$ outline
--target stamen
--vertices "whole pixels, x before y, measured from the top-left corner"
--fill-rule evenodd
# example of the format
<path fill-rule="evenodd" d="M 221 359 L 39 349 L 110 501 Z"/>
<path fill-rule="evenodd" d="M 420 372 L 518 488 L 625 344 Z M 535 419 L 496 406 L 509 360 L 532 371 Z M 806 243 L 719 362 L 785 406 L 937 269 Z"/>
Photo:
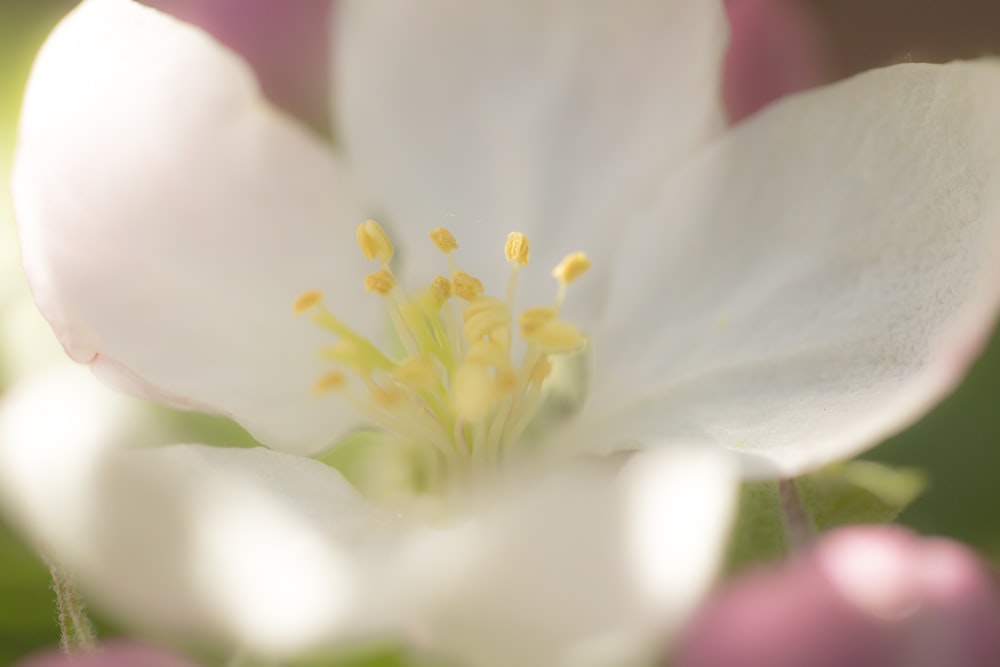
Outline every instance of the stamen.
<path fill-rule="evenodd" d="M 484 290 L 483 286 L 480 280 L 459 269 L 459 271 L 454 272 L 452 280 L 454 294 L 465 300 L 470 302 L 480 295 Z"/>
<path fill-rule="evenodd" d="M 516 231 L 508 235 L 503 252 L 511 267 L 505 300 L 485 295 L 482 281 L 457 267 L 453 253 L 459 246 L 452 232 L 442 227 L 429 232 L 430 240 L 446 255 L 450 279 L 439 275 L 423 290 L 407 297 L 389 266 L 395 251 L 384 229 L 375 221 L 367 220 L 357 228 L 357 243 L 367 259 L 377 259 L 382 267 L 364 277 L 365 290 L 382 295 L 395 338 L 403 350 L 396 355 L 386 353 L 365 337 L 344 324 L 326 308 L 321 291 L 304 292 L 292 304 L 296 315 L 310 311 L 311 320 L 336 335 L 332 344 L 320 349 L 320 355 L 338 366 L 315 381 L 313 391 L 320 394 L 339 389 L 340 397 L 383 431 L 389 444 L 416 451 L 416 457 L 405 456 L 408 463 L 417 466 L 418 492 L 448 491 L 452 470 L 471 473 L 505 463 L 511 442 L 519 441 L 540 410 L 544 397 L 542 386 L 553 370 L 552 356 L 578 350 L 586 345 L 586 336 L 575 326 L 558 318 L 568 285 L 588 270 L 591 264 L 584 253 L 569 254 L 551 273 L 560 282 L 554 305 L 527 309 L 518 316 L 519 331 L 527 344 L 519 348 L 523 356 L 513 360 L 512 321 L 519 269 L 530 261 L 530 246 L 526 236 Z M 468 303 L 460 308 L 455 295 Z"/>
<path fill-rule="evenodd" d="M 528 263 L 530 255 L 530 247 L 526 236 L 522 233 L 517 232 L 513 232 L 508 235 L 505 247 L 505 255 L 507 260 L 518 265 L 523 266 Z"/>
<path fill-rule="evenodd" d="M 375 292 L 383 296 L 388 295 L 396 285 L 397 281 L 391 272 L 387 268 L 383 268 L 365 277 L 365 290 L 368 292 Z"/>
<path fill-rule="evenodd" d="M 375 220 L 368 220 L 357 227 L 357 241 L 366 259 L 371 260 L 376 258 L 384 265 L 390 262 L 394 254 L 394 247 L 384 230 Z"/>
<path fill-rule="evenodd" d="M 493 297 L 480 296 L 469 303 L 464 313 L 464 332 L 467 340 L 471 343 L 491 335 L 494 330 L 507 327 L 510 321 L 510 316 L 504 303 Z"/>
<path fill-rule="evenodd" d="M 346 383 L 346 377 L 339 371 L 330 371 L 319 378 L 315 381 L 312 387 L 312 392 L 317 395 L 323 394 L 333 390 L 342 389 Z"/>
<path fill-rule="evenodd" d="M 475 422 L 484 418 L 491 410 L 495 397 L 495 392 L 493 382 L 486 368 L 477 364 L 466 363 L 459 366 L 455 371 L 452 377 L 451 396 L 451 404 L 457 416 L 462 420 L 469 422 Z"/>
<path fill-rule="evenodd" d="M 431 240 L 440 251 L 447 254 L 459 247 L 455 238 L 450 231 L 443 227 L 432 230 L 429 234 Z"/>
<path fill-rule="evenodd" d="M 577 252 L 567 255 L 552 271 L 552 275 L 563 284 L 568 284 L 574 281 L 589 270 L 591 265 L 588 256 L 582 252 Z"/>
<path fill-rule="evenodd" d="M 323 294 L 318 291 L 307 291 L 296 298 L 293 304 L 293 312 L 298 315 L 303 313 L 322 302 Z"/>
<path fill-rule="evenodd" d="M 519 316 L 518 321 L 521 328 L 522 336 L 526 338 L 531 333 L 535 331 L 546 323 L 556 318 L 556 313 L 551 307 L 537 307 L 523 311 Z"/>
<path fill-rule="evenodd" d="M 413 357 L 402 362 L 393 374 L 395 378 L 404 384 L 416 388 L 425 389 L 431 387 L 436 383 L 438 378 L 430 361 L 422 357 Z"/>
<path fill-rule="evenodd" d="M 560 320 L 550 320 L 525 336 L 526 340 L 540 346 L 545 353 L 552 354 L 572 352 L 582 349 L 586 344 L 586 336 L 575 326 L 568 322 Z"/>
<path fill-rule="evenodd" d="M 436 308 L 440 309 L 451 297 L 453 293 L 451 281 L 442 276 L 437 276 L 431 284 L 429 290 Z"/>

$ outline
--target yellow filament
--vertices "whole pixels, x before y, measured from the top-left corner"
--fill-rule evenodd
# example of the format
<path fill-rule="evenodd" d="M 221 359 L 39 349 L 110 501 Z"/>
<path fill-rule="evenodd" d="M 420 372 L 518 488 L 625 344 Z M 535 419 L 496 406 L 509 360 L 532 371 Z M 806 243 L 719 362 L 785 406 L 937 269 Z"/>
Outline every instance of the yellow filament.
<path fill-rule="evenodd" d="M 293 312 L 298 315 L 303 313 L 322 302 L 323 298 L 323 294 L 318 291 L 307 291 L 296 298 L 293 304 Z"/>
<path fill-rule="evenodd" d="M 495 368 L 497 369 L 509 367 L 509 360 L 508 355 L 505 349 L 495 341 L 485 340 L 478 340 L 471 344 L 465 358 L 466 363 L 474 363 L 482 366 Z"/>
<path fill-rule="evenodd" d="M 465 336 L 468 341 L 473 342 L 490 335 L 495 329 L 507 327 L 510 321 L 510 316 L 504 303 L 493 297 L 480 296 L 469 303 L 463 315 Z"/>
<path fill-rule="evenodd" d="M 371 260 L 376 258 L 383 264 L 389 264 L 394 254 L 394 247 L 384 230 L 375 220 L 368 220 L 357 227 L 357 242 L 367 260 Z"/>
<path fill-rule="evenodd" d="M 432 230 L 429 234 L 431 240 L 440 251 L 447 254 L 459 247 L 455 238 L 451 232 L 443 227 Z"/>
<path fill-rule="evenodd" d="M 375 292 L 383 296 L 388 295 L 397 284 L 396 280 L 392 273 L 386 268 L 383 268 L 365 277 L 365 290 L 368 292 Z"/>
<path fill-rule="evenodd" d="M 576 252 L 568 255 L 552 270 L 552 275 L 563 284 L 568 284 L 572 282 L 588 271 L 590 267 L 590 261 L 587 255 L 582 252 Z"/>
<path fill-rule="evenodd" d="M 466 422 L 475 422 L 484 418 L 490 411 L 495 400 L 495 392 L 493 382 L 487 369 L 481 365 L 465 363 L 459 366 L 453 374 L 450 394 L 452 407 L 458 417 Z"/>
<path fill-rule="evenodd" d="M 433 386 L 437 380 L 437 376 L 435 372 L 432 364 L 428 359 L 421 357 L 413 357 L 403 361 L 394 372 L 396 379 L 409 386 L 423 389 Z"/>
<path fill-rule="evenodd" d="M 526 237 L 523 233 L 515 232 L 511 232 L 507 238 L 505 246 L 505 255 L 507 260 L 518 265 L 523 266 L 528 263 L 530 256 L 530 246 Z"/>

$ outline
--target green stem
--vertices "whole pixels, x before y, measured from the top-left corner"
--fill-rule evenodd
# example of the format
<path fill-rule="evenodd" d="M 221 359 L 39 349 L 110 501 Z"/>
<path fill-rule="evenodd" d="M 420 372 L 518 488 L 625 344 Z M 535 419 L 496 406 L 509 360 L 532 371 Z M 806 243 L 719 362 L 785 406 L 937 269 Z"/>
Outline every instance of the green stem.
<path fill-rule="evenodd" d="M 800 551 L 811 544 L 815 536 L 815 530 L 810 517 L 801 500 L 795 479 L 783 479 L 778 482 L 779 505 L 788 548 L 790 553 Z"/>
<path fill-rule="evenodd" d="M 60 566 L 42 554 L 42 558 L 48 567 L 53 580 L 53 589 L 56 595 L 61 649 L 68 655 L 94 652 L 97 647 L 96 632 L 85 610 L 85 604 L 72 582 Z"/>

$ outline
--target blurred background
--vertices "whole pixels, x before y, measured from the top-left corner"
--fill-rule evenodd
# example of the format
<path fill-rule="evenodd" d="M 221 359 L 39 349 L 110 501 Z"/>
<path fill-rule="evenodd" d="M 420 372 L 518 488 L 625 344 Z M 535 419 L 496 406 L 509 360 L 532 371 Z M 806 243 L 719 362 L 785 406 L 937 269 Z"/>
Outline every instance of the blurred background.
<path fill-rule="evenodd" d="M 791 12 L 810 40 L 808 48 L 815 67 L 803 77 L 786 23 L 765 19 L 753 36 L 771 53 L 759 63 L 743 62 L 743 80 L 755 85 L 754 75 L 765 79 L 784 67 L 800 80 L 801 87 L 893 62 L 944 62 L 954 59 L 1000 54 L 1000 3 L 993 0 L 726 0 L 732 17 L 768 5 L 771 12 Z M 918 467 L 926 472 L 931 486 L 902 516 L 900 521 L 922 532 L 957 537 L 977 547 L 996 563 L 1000 563 L 1000 402 L 1000 336 L 996 336 L 961 388 L 920 423 L 868 453 L 866 458 L 894 465 Z M 16 379 L 36 371 L 61 355 L 58 345 L 34 309 L 21 276 L 8 186 L 19 101 L 33 57 L 50 28 L 76 3 L 70 0 L 0 0 L 0 295 L 0 393 Z M 36 648 L 59 642 L 49 575 L 32 551 L 0 522 L 0 665 L 6 665 Z M 188 419 L 178 428 L 199 431 L 224 429 L 230 438 L 239 432 L 210 419 Z M 229 0 L 158 0 L 158 5 L 180 12 Z M 309 123 L 320 126 L 315 107 L 303 113 Z M 749 102 L 742 116 L 760 103 Z M 268 40 L 266 29 L 254 38 Z M 276 6 L 288 0 L 269 0 Z"/>

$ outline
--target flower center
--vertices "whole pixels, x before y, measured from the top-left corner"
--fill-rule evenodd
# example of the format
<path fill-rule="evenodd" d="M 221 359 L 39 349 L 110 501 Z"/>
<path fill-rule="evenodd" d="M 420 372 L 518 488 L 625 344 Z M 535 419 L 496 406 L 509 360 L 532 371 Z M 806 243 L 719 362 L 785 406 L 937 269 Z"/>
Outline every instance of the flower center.
<path fill-rule="evenodd" d="M 446 256 L 450 277 L 438 276 L 414 295 L 404 292 L 390 266 L 395 250 L 383 228 L 371 219 L 358 226 L 357 241 L 366 258 L 379 262 L 380 268 L 364 278 L 365 289 L 383 298 L 399 353 L 386 352 L 348 326 L 325 307 L 321 292 L 304 292 L 293 304 L 296 314 L 310 313 L 313 322 L 337 336 L 334 343 L 321 349 L 321 356 L 335 366 L 316 380 L 312 390 L 318 395 L 335 394 L 350 403 L 377 431 L 373 442 L 409 469 L 411 492 L 438 495 L 451 493 L 477 473 L 498 467 L 520 442 L 542 405 L 542 386 L 553 370 L 553 357 L 582 350 L 587 340 L 579 328 L 559 317 L 569 284 L 588 270 L 590 262 L 584 253 L 571 253 L 551 272 L 558 285 L 554 302 L 549 306 L 528 308 L 513 318 L 518 269 L 529 262 L 530 246 L 524 234 L 512 232 L 503 248 L 511 269 L 504 299 L 485 294 L 482 281 L 458 267 L 453 255 L 459 244 L 446 228 L 430 231 L 431 242 Z M 524 343 L 514 343 L 515 329 Z"/>

